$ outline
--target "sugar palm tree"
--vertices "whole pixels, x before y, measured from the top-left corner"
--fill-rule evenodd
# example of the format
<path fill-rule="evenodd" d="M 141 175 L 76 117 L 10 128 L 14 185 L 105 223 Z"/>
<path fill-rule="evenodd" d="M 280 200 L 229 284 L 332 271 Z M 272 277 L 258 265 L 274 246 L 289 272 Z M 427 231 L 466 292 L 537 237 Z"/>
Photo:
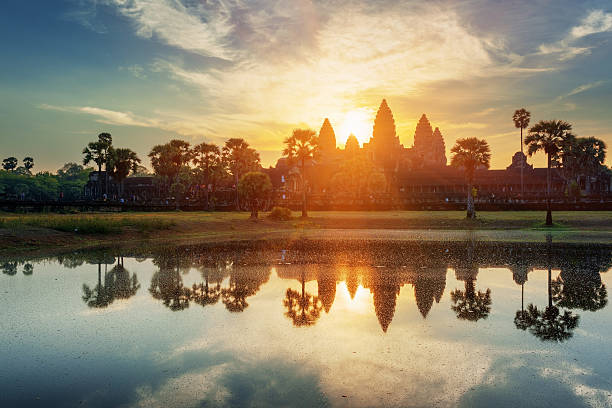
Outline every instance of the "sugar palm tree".
<path fill-rule="evenodd" d="M 212 183 L 214 187 L 214 181 L 223 174 L 224 170 L 221 156 L 221 152 L 218 146 L 214 144 L 202 143 L 197 145 L 192 149 L 193 155 L 192 161 L 196 168 L 196 174 L 199 182 L 205 186 L 205 199 L 207 208 L 209 204 L 208 185 Z"/>
<path fill-rule="evenodd" d="M 119 148 L 115 149 L 112 149 L 110 153 L 107 166 L 110 167 L 113 178 L 119 182 L 120 186 L 120 195 L 123 195 L 124 185 L 124 180 L 129 174 L 131 172 L 135 173 L 141 161 L 135 152 L 128 148 Z"/>
<path fill-rule="evenodd" d="M 31 170 L 34 166 L 34 160 L 32 157 L 28 156 L 23 159 L 23 163 L 24 167 L 29 174 L 31 174 Z"/>
<path fill-rule="evenodd" d="M 299 169 L 300 173 L 302 196 L 302 217 L 307 218 L 307 209 L 306 200 L 307 196 L 306 192 L 307 188 L 306 184 L 305 167 L 307 162 L 312 160 L 318 149 L 318 139 L 315 131 L 308 129 L 295 129 L 291 137 L 288 137 L 284 142 L 286 146 L 283 152 L 283 156 L 286 156 L 290 162 L 296 163 Z"/>
<path fill-rule="evenodd" d="M 520 175 L 521 185 L 521 200 L 523 197 L 523 172 L 524 164 L 523 139 L 523 129 L 526 129 L 529 125 L 531 113 L 522 107 L 521 109 L 515 111 L 513 118 L 514 123 L 516 128 L 520 128 L 521 142 L 521 171 Z"/>
<path fill-rule="evenodd" d="M 91 142 L 83 149 L 82 153 L 84 156 L 83 161 L 83 165 L 87 165 L 92 162 L 96 164 L 98 168 L 98 198 L 100 197 L 102 188 L 102 181 L 101 176 L 102 166 L 105 162 L 106 158 L 106 148 L 104 144 L 98 141 L 99 142 Z"/>
<path fill-rule="evenodd" d="M 547 206 L 546 225 L 551 227 L 552 223 L 551 200 L 550 201 L 551 190 L 551 165 L 553 161 L 561 151 L 564 144 L 570 139 L 574 138 L 571 132 L 572 126 L 567 122 L 559 120 L 549 120 L 547 121 L 541 121 L 529 129 L 529 135 L 525 138 L 524 143 L 528 148 L 529 157 L 539 151 L 543 151 L 547 156 L 547 183 L 546 200 Z"/>
<path fill-rule="evenodd" d="M 460 167 L 464 169 L 468 186 L 467 197 L 467 218 L 471 219 L 475 218 L 475 212 L 472 189 L 474 176 L 474 171 L 479 167 L 483 167 L 488 168 L 490 163 L 490 149 L 488 144 L 485 140 L 474 138 L 466 138 L 462 139 L 458 139 L 455 145 L 451 150 L 452 155 L 451 166 Z"/>

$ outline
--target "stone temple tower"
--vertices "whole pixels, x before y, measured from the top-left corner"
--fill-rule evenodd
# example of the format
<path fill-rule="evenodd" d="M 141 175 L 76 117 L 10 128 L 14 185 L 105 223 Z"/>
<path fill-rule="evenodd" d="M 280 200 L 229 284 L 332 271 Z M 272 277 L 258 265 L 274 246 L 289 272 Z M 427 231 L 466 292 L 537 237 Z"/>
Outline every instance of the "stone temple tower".
<path fill-rule="evenodd" d="M 423 114 L 420 119 L 417 125 L 414 138 L 414 150 L 417 155 L 419 161 L 418 165 L 421 167 L 438 167 L 445 166 L 447 162 L 445 151 L 445 145 L 442 134 L 437 127 L 433 130 L 425 114 Z"/>
<path fill-rule="evenodd" d="M 328 118 L 325 119 L 319 133 L 319 151 L 322 156 L 328 156 L 333 154 L 336 150 L 336 140 L 335 133 L 330 122 Z"/>
<path fill-rule="evenodd" d="M 396 131 L 393 115 L 385 99 L 383 99 L 376 116 L 374 124 L 373 133 L 370 143 L 373 153 L 373 157 L 376 162 L 382 165 L 386 168 L 393 168 L 396 164 L 397 159 L 401 146 Z"/>

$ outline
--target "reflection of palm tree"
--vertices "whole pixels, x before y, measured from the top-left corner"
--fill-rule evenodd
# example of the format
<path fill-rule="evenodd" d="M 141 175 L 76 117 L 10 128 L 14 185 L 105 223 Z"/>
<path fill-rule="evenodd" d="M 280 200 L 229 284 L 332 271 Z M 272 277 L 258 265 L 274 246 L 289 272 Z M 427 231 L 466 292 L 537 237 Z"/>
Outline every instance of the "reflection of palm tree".
<path fill-rule="evenodd" d="M 98 284 L 92 289 L 87 285 L 83 283 L 83 294 L 82 298 L 89 308 L 104 308 L 108 306 L 113 302 L 112 283 L 112 279 L 110 275 L 105 272 L 104 277 L 104 285 L 102 281 L 101 263 L 98 263 Z"/>
<path fill-rule="evenodd" d="M 260 286 L 268 280 L 270 272 L 260 268 L 255 270 L 242 268 L 232 270 L 230 277 L 229 287 L 221 290 L 222 301 L 229 312 L 243 312 L 249 305 L 247 298 L 256 294 L 259 290 Z"/>
<path fill-rule="evenodd" d="M 452 304 L 451 308 L 456 314 L 458 319 L 476 321 L 487 318 L 491 310 L 491 291 L 488 287 L 485 291 L 475 291 L 475 283 L 478 272 L 478 267 L 475 263 L 474 258 L 475 243 L 472 235 L 468 242 L 467 253 L 464 266 L 455 269 L 457 279 L 465 281 L 465 291 L 457 289 L 450 293 Z"/>
<path fill-rule="evenodd" d="M 548 306 L 542 311 L 532 304 L 529 304 L 526 311 L 516 311 L 515 323 L 516 327 L 522 330 L 528 329 L 535 336 L 544 341 L 554 341 L 561 342 L 567 340 L 572 337 L 573 331 L 578 325 L 579 315 L 573 315 L 571 311 L 565 311 L 561 314 L 559 308 L 552 306 Z"/>
<path fill-rule="evenodd" d="M 578 326 L 579 316 L 573 315 L 571 311 L 564 310 L 561 315 L 559 308 L 553 305 L 552 281 L 551 277 L 552 271 L 551 261 L 552 245 L 552 238 L 549 233 L 547 236 L 547 254 L 548 278 L 547 282 L 548 290 L 548 306 L 542 311 L 532 304 L 529 304 L 526 310 L 517 311 L 514 319 L 515 325 L 518 329 L 524 330 L 528 330 L 535 336 L 544 341 L 554 341 L 561 342 L 567 340 L 572 337 L 574 329 Z"/>
<path fill-rule="evenodd" d="M 1 268 L 3 273 L 12 276 L 16 275 L 17 271 L 17 262 L 4 262 L 0 267 Z"/>
<path fill-rule="evenodd" d="M 491 290 L 487 288 L 485 292 L 481 291 L 476 292 L 474 286 L 474 280 L 465 280 L 465 292 L 458 289 L 451 292 L 450 294 L 453 305 L 451 308 L 456 314 L 459 319 L 472 321 L 476 321 L 487 318 L 491 309 Z"/>
<path fill-rule="evenodd" d="M 320 316 L 320 312 L 323 307 L 322 303 L 317 296 L 313 296 L 305 291 L 305 277 L 304 270 L 302 270 L 301 281 L 302 286 L 301 293 L 290 288 L 287 289 L 285 298 L 283 304 L 288 311 L 284 314 L 293 321 L 293 325 L 297 327 L 308 326 L 314 325 Z"/>
<path fill-rule="evenodd" d="M 23 271 L 22 271 L 24 275 L 29 276 L 33 274 L 34 269 L 32 264 L 30 263 L 26 263 L 23 268 Z"/>
<path fill-rule="evenodd" d="M 130 277 L 129 271 L 124 268 L 123 262 L 123 258 L 121 257 L 116 266 L 110 271 L 110 275 L 113 282 L 112 290 L 114 299 L 127 299 L 135 295 L 137 291 L 141 286 L 135 273 Z"/>
<path fill-rule="evenodd" d="M 213 287 L 209 287 L 209 273 L 202 273 L 206 283 L 194 284 L 191 291 L 191 300 L 204 307 L 205 306 L 215 304 L 217 303 L 221 295 L 220 283 Z"/>
<path fill-rule="evenodd" d="M 161 259 L 160 270 L 153 275 L 149 291 L 154 299 L 162 300 L 163 304 L 173 311 L 178 311 L 183 310 L 189 307 L 189 300 L 190 290 L 184 287 L 179 271 L 179 265 L 177 261 L 176 268 L 169 264 L 168 259 Z"/>

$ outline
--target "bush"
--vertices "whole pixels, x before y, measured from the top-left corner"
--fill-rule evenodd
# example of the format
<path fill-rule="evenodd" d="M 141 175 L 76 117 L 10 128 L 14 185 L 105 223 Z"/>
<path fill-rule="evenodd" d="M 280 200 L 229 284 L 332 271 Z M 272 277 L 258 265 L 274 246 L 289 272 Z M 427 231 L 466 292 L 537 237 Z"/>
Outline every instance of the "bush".
<path fill-rule="evenodd" d="M 274 206 L 269 215 L 269 218 L 274 219 L 272 220 L 285 221 L 290 220 L 292 217 L 292 213 L 290 209 L 284 207 Z"/>

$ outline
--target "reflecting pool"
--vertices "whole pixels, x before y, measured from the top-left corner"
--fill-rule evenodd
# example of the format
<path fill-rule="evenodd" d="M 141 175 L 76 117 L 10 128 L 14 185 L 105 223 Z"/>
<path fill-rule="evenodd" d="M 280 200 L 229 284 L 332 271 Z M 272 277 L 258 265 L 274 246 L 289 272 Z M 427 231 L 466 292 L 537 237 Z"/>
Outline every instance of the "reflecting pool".
<path fill-rule="evenodd" d="M 127 250 L 105 248 L 50 257 L 5 257 L 0 260 L 0 305 L 2 312 L 0 339 L 0 407 L 66 407 L 351 406 L 431 406 L 498 407 L 502 406 L 612 407 L 612 316 L 607 289 L 611 281 L 612 246 L 555 244 L 550 238 L 542 243 L 465 242 L 339 241 L 306 240 L 183 246 Z"/>

